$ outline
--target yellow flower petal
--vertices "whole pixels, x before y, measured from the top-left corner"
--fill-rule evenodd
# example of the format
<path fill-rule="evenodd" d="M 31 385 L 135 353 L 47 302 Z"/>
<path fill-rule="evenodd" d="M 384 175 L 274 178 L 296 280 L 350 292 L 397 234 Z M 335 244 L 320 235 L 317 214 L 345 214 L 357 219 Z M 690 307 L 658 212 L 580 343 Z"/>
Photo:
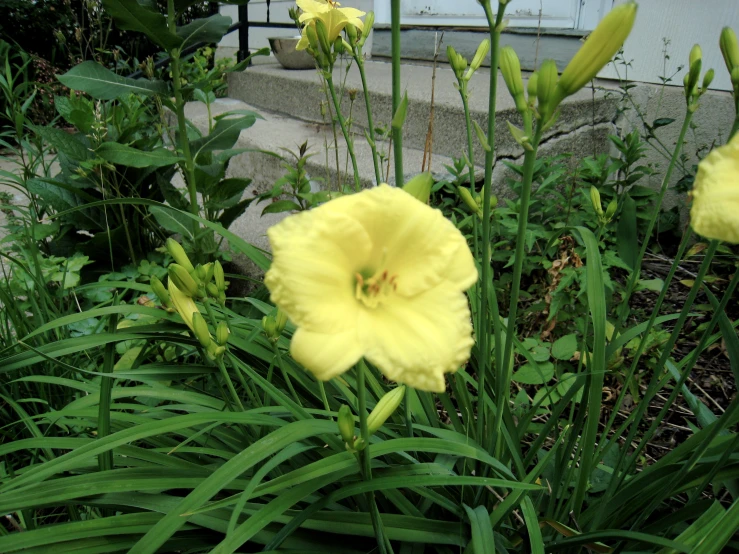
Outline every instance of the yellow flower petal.
<path fill-rule="evenodd" d="M 374 246 L 368 269 L 374 270 L 382 266 L 392 275 L 397 275 L 397 291 L 400 295 L 411 296 L 436 286 L 445 279 L 449 279 L 459 286 L 459 290 L 466 290 L 477 280 L 477 270 L 465 239 L 452 223 L 445 218 L 440 211 L 425 206 L 403 190 L 383 184 L 360 194 L 339 198 L 327 204 L 326 208 L 339 213 L 345 213 L 360 223 L 371 237 Z"/>
<path fill-rule="evenodd" d="M 314 332 L 336 332 L 346 330 L 347 321 L 355 321 L 359 307 L 355 299 L 354 278 L 370 251 L 371 243 L 366 231 L 355 221 L 346 215 L 318 208 L 309 212 L 305 212 L 289 217 L 267 231 L 274 257 L 272 265 L 265 276 L 265 282 L 271 293 L 271 300 L 285 312 L 293 323 Z"/>
<path fill-rule="evenodd" d="M 450 284 L 444 283 L 435 288 L 411 298 L 396 297 L 376 310 L 363 312 L 360 327 L 360 340 L 368 346 L 365 355 L 389 379 L 422 390 L 441 392 L 445 390 L 444 374 L 456 371 L 468 358 L 473 343 L 470 313 L 466 295 Z"/>
<path fill-rule="evenodd" d="M 691 224 L 695 232 L 707 238 L 721 240 L 735 244 L 739 243 L 739 133 L 728 144 L 715 149 L 700 162 L 692 193 Z"/>
<path fill-rule="evenodd" d="M 301 34 L 301 38 L 300 39 L 296 45 L 296 50 L 303 50 L 307 49 L 310 44 L 307 35 L 306 27 L 304 27 Z"/>
<path fill-rule="evenodd" d="M 363 349 L 357 337 L 356 329 L 353 328 L 347 331 L 333 334 L 314 333 L 302 328 L 298 328 L 293 336 L 290 348 L 292 357 L 315 375 L 320 380 L 328 380 L 343 373 L 359 361 L 363 354 Z"/>

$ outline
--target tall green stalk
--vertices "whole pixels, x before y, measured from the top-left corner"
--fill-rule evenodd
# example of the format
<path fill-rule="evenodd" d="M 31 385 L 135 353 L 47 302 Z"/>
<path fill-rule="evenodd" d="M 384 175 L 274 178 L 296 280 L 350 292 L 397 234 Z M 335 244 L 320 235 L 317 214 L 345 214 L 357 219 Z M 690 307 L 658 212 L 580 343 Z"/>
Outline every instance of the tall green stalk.
<path fill-rule="evenodd" d="M 352 164 L 354 177 L 355 191 L 358 192 L 362 189 L 359 177 L 359 173 L 354 148 L 353 141 L 349 133 L 345 118 L 342 114 L 338 98 L 333 81 L 332 68 L 324 73 L 329 89 L 330 94 L 334 105 L 339 123 L 345 140 Z"/>
<path fill-rule="evenodd" d="M 391 26 L 392 48 L 392 108 L 394 117 L 401 103 L 401 96 L 400 92 L 401 88 L 400 45 L 400 0 L 391 0 Z M 402 142 L 402 128 L 393 128 L 392 133 L 395 175 L 395 186 L 402 187 L 404 182 Z"/>
<path fill-rule="evenodd" d="M 199 208 L 197 197 L 195 170 L 194 163 L 187 134 L 187 121 L 185 115 L 185 103 L 183 99 L 181 87 L 180 56 L 180 49 L 175 49 L 170 52 L 173 90 L 174 94 L 179 137 L 178 146 L 182 152 L 184 159 L 182 166 L 185 176 L 190 201 L 189 210 L 194 216 L 199 216 Z M 168 0 L 168 26 L 171 33 L 176 35 L 176 14 L 174 0 Z M 193 218 L 191 221 L 193 236 L 196 242 L 199 231 L 199 223 Z"/>
<path fill-rule="evenodd" d="M 376 144 L 374 122 L 373 120 L 369 90 L 367 86 L 365 68 L 361 50 L 356 45 L 353 52 L 353 56 L 357 65 L 361 80 L 367 117 L 369 142 L 372 154 L 376 183 L 379 184 L 383 181 Z"/>
<path fill-rule="evenodd" d="M 491 209 L 490 202 L 495 146 L 495 125 L 498 77 L 500 30 L 504 13 L 504 6 L 499 5 L 497 16 L 492 13 L 490 0 L 486 0 L 482 4 L 488 22 L 491 50 L 487 140 L 488 144 L 485 157 L 485 176 L 482 194 L 483 204 L 481 275 L 480 328 L 478 332 L 479 348 L 477 413 L 477 440 L 481 442 L 485 429 L 485 380 L 490 364 L 490 333 L 488 308 L 488 291 L 491 284 L 490 247 L 491 219 Z M 500 399 L 496 397 L 497 408 L 496 413 L 501 413 Z M 498 442 L 497 434 L 493 441 Z"/>

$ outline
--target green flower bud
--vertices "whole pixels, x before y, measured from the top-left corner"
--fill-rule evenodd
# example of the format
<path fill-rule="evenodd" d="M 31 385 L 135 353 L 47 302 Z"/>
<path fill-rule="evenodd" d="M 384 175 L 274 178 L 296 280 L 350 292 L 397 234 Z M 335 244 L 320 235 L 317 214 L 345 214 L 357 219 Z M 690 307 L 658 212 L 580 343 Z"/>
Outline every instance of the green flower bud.
<path fill-rule="evenodd" d="M 217 298 L 218 303 L 221 307 L 225 306 L 226 298 L 225 292 L 221 291 L 218 296 L 218 300 Z"/>
<path fill-rule="evenodd" d="M 472 212 L 477 214 L 481 219 L 483 213 L 479 205 L 475 201 L 469 189 L 460 186 L 458 189 L 460 197 L 464 203 Z"/>
<path fill-rule="evenodd" d="M 271 315 L 267 315 L 262 318 L 262 326 L 264 331 L 266 335 L 271 341 L 276 342 L 281 334 L 277 332 L 275 318 Z"/>
<path fill-rule="evenodd" d="M 351 445 L 354 441 L 355 423 L 350 408 L 346 405 L 342 405 L 339 410 L 337 420 L 339 431 L 343 441 L 347 444 Z"/>
<path fill-rule="evenodd" d="M 190 297 L 200 297 L 201 295 L 196 282 L 184 267 L 178 264 L 170 264 L 168 268 L 168 275 L 178 289 L 186 295 Z"/>
<path fill-rule="evenodd" d="M 447 54 L 448 60 L 456 76 L 459 80 L 463 80 L 463 75 L 466 70 L 468 65 L 467 61 L 464 57 L 457 53 L 455 49 L 450 45 L 447 48 Z"/>
<path fill-rule="evenodd" d="M 172 238 L 168 238 L 166 242 L 166 247 L 170 255 L 174 260 L 178 264 L 187 270 L 188 273 L 193 271 L 194 267 L 189 259 L 182 246 Z"/>
<path fill-rule="evenodd" d="M 432 186 L 434 181 L 430 172 L 425 172 L 417 175 L 404 184 L 403 189 L 406 192 L 423 203 L 428 205 Z"/>
<path fill-rule="evenodd" d="M 702 61 L 702 50 L 699 44 L 695 44 L 692 48 L 689 55 L 689 64 L 691 67 L 697 62 Z"/>
<path fill-rule="evenodd" d="M 354 46 L 357 42 L 357 28 L 353 25 L 349 24 L 345 26 L 345 30 L 347 35 L 349 44 Z"/>
<path fill-rule="evenodd" d="M 374 11 L 369 11 L 366 15 L 364 20 L 363 29 L 360 36 L 357 44 L 360 48 L 364 46 L 367 38 L 372 30 L 374 24 L 375 16 Z"/>
<path fill-rule="evenodd" d="M 207 272 L 205 268 L 205 267 L 200 264 L 198 264 L 195 268 L 195 275 L 200 281 L 205 282 L 206 280 Z"/>
<path fill-rule="evenodd" d="M 286 326 L 288 318 L 285 312 L 279 309 L 278 309 L 275 315 L 276 331 L 279 335 L 282 333 Z"/>
<path fill-rule="evenodd" d="M 216 329 L 216 340 L 219 345 L 224 346 L 227 344 L 229 338 L 230 332 L 228 325 L 225 321 L 220 321 Z"/>
<path fill-rule="evenodd" d="M 166 289 L 160 280 L 156 276 L 152 275 L 150 278 L 150 285 L 152 290 L 160 301 L 162 305 L 167 307 L 171 306 L 170 296 Z"/>
<path fill-rule="evenodd" d="M 733 69 L 739 67 L 739 42 L 735 33 L 730 27 L 724 27 L 721 33 L 719 43 L 720 45 L 720 49 L 729 72 L 731 73 Z"/>
<path fill-rule="evenodd" d="M 537 93 L 539 112 L 542 124 L 546 124 L 549 120 L 554 112 L 558 104 L 558 100 L 555 96 L 555 91 L 558 85 L 558 72 L 555 61 L 550 59 L 544 61 L 540 68 L 537 83 Z"/>
<path fill-rule="evenodd" d="M 520 61 L 514 49 L 510 45 L 501 49 L 500 56 L 500 69 L 507 87 L 511 95 L 515 102 L 517 111 L 520 113 L 526 112 L 528 108 L 524 94 L 524 87 L 521 74 Z"/>
<path fill-rule="evenodd" d="M 395 411 L 398 407 L 403 399 L 405 394 L 405 386 L 401 385 L 387 393 L 379 400 L 377 404 L 368 417 L 367 422 L 369 433 L 371 435 L 378 431 L 387 420 Z"/>
<path fill-rule="evenodd" d="M 564 98 L 577 92 L 596 76 L 601 69 L 609 62 L 622 46 L 632 29 L 637 11 L 637 5 L 633 2 L 628 2 L 615 7 L 604 17 L 579 50 L 564 70 L 558 85 L 557 99 L 554 103 L 555 107 Z"/>
<path fill-rule="evenodd" d="M 605 213 L 605 217 L 607 221 L 611 221 L 616 213 L 618 207 L 618 203 L 615 197 L 608 205 Z"/>
<path fill-rule="evenodd" d="M 529 106 L 533 106 L 537 98 L 538 72 L 534 71 L 529 77 L 527 85 L 527 89 Z"/>
<path fill-rule="evenodd" d="M 590 189 L 590 194 L 591 202 L 595 211 L 600 218 L 604 215 L 602 207 L 600 194 L 597 188 L 592 185 Z"/>
<path fill-rule="evenodd" d="M 685 92 L 688 97 L 694 94 L 694 91 L 699 81 L 702 63 L 702 55 L 700 46 L 696 44 L 691 50 L 689 58 L 690 62 L 689 68 L 688 79 Z"/>
<path fill-rule="evenodd" d="M 705 92 L 711 84 L 714 78 L 715 74 L 714 70 L 711 68 L 705 73 L 702 84 L 702 91 Z"/>
<path fill-rule="evenodd" d="M 213 283 L 208 283 L 206 286 L 206 293 L 213 298 L 218 298 L 220 292 L 216 285 Z"/>
<path fill-rule="evenodd" d="M 216 260 L 213 267 L 213 273 L 215 284 L 219 291 L 225 291 L 226 286 L 225 279 L 225 274 L 222 266 L 220 262 Z"/>
<path fill-rule="evenodd" d="M 341 55 L 345 52 L 344 42 L 341 36 L 338 36 L 334 41 L 333 45 L 334 49 L 334 51 L 337 55 Z"/>
<path fill-rule="evenodd" d="M 484 39 L 480 44 L 477 49 L 475 54 L 470 64 L 469 70 L 465 76 L 465 79 L 469 80 L 474 72 L 478 70 L 481 66 L 490 49 L 490 43 L 489 39 Z"/>
<path fill-rule="evenodd" d="M 214 263 L 210 262 L 206 264 L 203 267 L 205 271 L 205 277 L 203 278 L 203 282 L 207 284 L 208 283 L 213 279 L 214 275 Z"/>
<path fill-rule="evenodd" d="M 203 347 L 208 348 L 212 341 L 212 339 L 208 330 L 208 326 L 200 312 L 194 312 L 193 314 L 192 325 L 193 333 Z"/>
<path fill-rule="evenodd" d="M 320 47 L 323 53 L 330 59 L 331 57 L 331 44 L 328 39 L 328 32 L 326 27 L 322 20 L 318 19 L 315 19 L 315 27 L 316 33 Z"/>

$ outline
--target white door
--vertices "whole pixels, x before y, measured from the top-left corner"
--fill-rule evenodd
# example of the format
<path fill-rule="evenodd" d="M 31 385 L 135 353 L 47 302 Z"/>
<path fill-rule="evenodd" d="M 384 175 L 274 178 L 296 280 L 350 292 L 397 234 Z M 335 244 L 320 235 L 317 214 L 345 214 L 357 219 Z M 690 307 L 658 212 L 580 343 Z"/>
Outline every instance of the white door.
<path fill-rule="evenodd" d="M 543 27 L 548 28 L 592 30 L 612 4 L 612 0 L 513 0 L 506 9 L 506 17 L 511 27 Z M 403 25 L 456 26 L 487 26 L 483 10 L 477 0 L 401 0 L 401 21 Z M 390 24 L 390 0 L 375 0 L 375 10 L 378 24 Z M 497 1 L 492 3 L 497 8 Z"/>

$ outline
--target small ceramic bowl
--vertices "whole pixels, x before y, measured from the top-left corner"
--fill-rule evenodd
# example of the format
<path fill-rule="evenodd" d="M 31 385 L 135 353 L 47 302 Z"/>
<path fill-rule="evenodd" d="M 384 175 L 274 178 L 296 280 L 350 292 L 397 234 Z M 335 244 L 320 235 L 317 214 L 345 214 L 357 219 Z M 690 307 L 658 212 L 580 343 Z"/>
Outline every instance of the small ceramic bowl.
<path fill-rule="evenodd" d="M 315 62 L 312 56 L 305 50 L 296 50 L 296 46 L 300 39 L 299 37 L 291 37 L 287 38 L 281 37 L 276 38 L 269 38 L 270 47 L 276 58 L 283 67 L 287 69 L 315 69 Z"/>

